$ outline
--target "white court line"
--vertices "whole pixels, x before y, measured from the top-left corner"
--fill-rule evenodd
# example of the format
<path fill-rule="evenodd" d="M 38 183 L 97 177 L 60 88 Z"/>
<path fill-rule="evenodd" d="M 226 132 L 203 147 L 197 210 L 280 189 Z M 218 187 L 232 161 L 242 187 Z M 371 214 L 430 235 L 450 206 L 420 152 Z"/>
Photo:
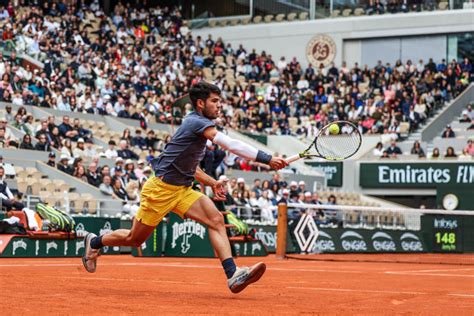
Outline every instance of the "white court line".
<path fill-rule="evenodd" d="M 147 282 L 156 283 L 177 284 L 181 284 L 200 285 L 208 285 L 212 283 L 198 282 L 177 281 L 161 280 L 140 279 L 136 279 L 128 278 L 129 279 L 121 278 L 113 278 L 91 277 L 58 277 L 56 278 L 65 279 L 72 279 L 85 280 L 90 281 L 88 280 L 109 281 L 115 281 L 136 282 Z"/>
<path fill-rule="evenodd" d="M 285 287 L 289 289 L 307 290 L 322 291 L 343 292 L 348 292 L 369 293 L 390 294 L 400 294 L 421 295 L 426 295 L 431 293 L 422 292 L 402 291 L 395 291 L 373 290 L 367 290 L 351 289 L 329 288 L 323 288 L 303 287 Z"/>
<path fill-rule="evenodd" d="M 412 276 L 432 276 L 449 277 L 453 277 L 470 278 L 474 278 L 474 275 L 464 275 L 456 274 L 436 273 L 419 273 L 415 272 L 395 271 L 386 271 L 385 274 L 401 275 Z"/>
<path fill-rule="evenodd" d="M 459 271 L 473 271 L 474 269 L 474 268 L 458 268 L 454 269 L 440 269 L 422 270 L 400 270 L 400 272 L 413 273 L 411 272 L 415 273 L 434 272 L 440 272 Z"/>
<path fill-rule="evenodd" d="M 446 295 L 451 296 L 466 297 L 470 297 L 474 298 L 474 295 L 470 294 L 461 294 L 455 293 L 451 293 Z"/>
<path fill-rule="evenodd" d="M 167 267 L 186 268 L 209 269 L 222 269 L 221 267 L 213 265 L 200 265 L 186 264 L 164 263 L 116 263 L 112 264 L 108 263 L 99 263 L 98 266 L 139 266 L 150 267 L 154 266 L 159 267 Z M 313 272 L 317 272 L 340 273 L 355 273 L 364 274 L 368 271 L 342 270 L 338 270 L 316 269 L 294 268 L 273 268 L 271 267 L 266 270 L 275 271 L 286 271 Z M 71 266 L 82 266 L 81 263 L 72 264 L 74 263 L 59 263 L 57 264 L 0 264 L 0 268 L 5 267 L 58 267 L 62 266 L 66 267 Z"/>

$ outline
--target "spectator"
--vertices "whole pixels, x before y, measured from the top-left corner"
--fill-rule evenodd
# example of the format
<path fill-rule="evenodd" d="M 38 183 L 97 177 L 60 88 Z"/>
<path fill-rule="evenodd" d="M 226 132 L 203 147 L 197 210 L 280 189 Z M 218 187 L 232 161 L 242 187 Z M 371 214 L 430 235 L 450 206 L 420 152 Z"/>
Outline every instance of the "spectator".
<path fill-rule="evenodd" d="M 70 140 L 76 141 L 79 137 L 79 131 L 73 128 L 74 127 L 70 124 L 70 120 L 69 116 L 65 115 L 64 117 L 63 115 L 63 120 L 62 124 L 59 125 L 59 130 L 60 136 L 64 138 L 68 138 Z"/>
<path fill-rule="evenodd" d="M 70 139 L 65 138 L 62 142 L 61 153 L 61 155 L 64 155 L 71 159 L 74 157 L 72 148 L 72 144 Z"/>
<path fill-rule="evenodd" d="M 287 189 L 283 189 L 282 191 L 282 195 L 281 199 L 277 201 L 277 204 L 283 204 L 281 203 L 285 204 L 289 203 L 290 191 Z"/>
<path fill-rule="evenodd" d="M 470 155 L 466 149 L 463 149 L 461 154 L 457 157 L 461 160 L 471 160 L 472 156 L 473 155 Z"/>
<path fill-rule="evenodd" d="M 85 182 L 88 182 L 88 179 L 85 170 L 84 166 L 80 165 L 78 166 L 77 166 L 73 174 L 73 176 Z"/>
<path fill-rule="evenodd" d="M 112 183 L 112 179 L 109 175 L 105 175 L 102 180 L 102 182 L 99 186 L 99 189 L 103 194 L 113 196 L 114 193 L 114 189 L 111 184 Z"/>
<path fill-rule="evenodd" d="M 402 153 L 401 149 L 398 147 L 396 142 L 394 141 L 392 141 L 390 147 L 386 150 L 388 155 L 393 156 L 391 157 L 396 157 L 397 155 L 401 155 Z"/>
<path fill-rule="evenodd" d="M 377 157 L 381 157 L 383 155 L 383 151 L 384 151 L 382 142 L 378 142 L 376 146 L 373 151 L 373 155 Z"/>
<path fill-rule="evenodd" d="M 12 146 L 13 147 L 18 147 L 18 143 L 17 140 L 11 131 L 12 130 L 8 127 L 8 123 L 5 117 L 2 118 L 0 118 L 0 130 L 2 130 L 0 133 L 0 140 L 4 145 L 4 147 Z"/>
<path fill-rule="evenodd" d="M 33 150 L 35 149 L 31 141 L 31 136 L 27 134 L 25 134 L 21 143 L 19 148 L 22 149 Z"/>
<path fill-rule="evenodd" d="M 115 177 L 112 181 L 113 185 L 113 187 L 112 185 L 114 195 L 118 197 L 120 199 L 125 201 L 128 199 L 127 194 L 123 186 L 123 182 L 117 177 Z"/>
<path fill-rule="evenodd" d="M 77 136 L 76 139 L 79 138 L 81 138 L 85 140 L 90 138 L 92 135 L 91 131 L 82 127 L 81 123 L 80 125 L 80 121 L 77 117 L 73 122 L 73 127 L 72 125 L 73 130 L 77 132 Z"/>
<path fill-rule="evenodd" d="M 59 149 L 61 145 L 61 138 L 59 132 L 59 128 L 55 126 L 54 126 L 51 131 L 50 134 L 45 134 L 48 136 L 49 136 L 51 146 L 57 149 Z"/>
<path fill-rule="evenodd" d="M 87 176 L 87 182 L 92 185 L 96 187 L 99 187 L 101 180 L 100 176 L 97 172 L 97 164 L 93 162 L 91 163 L 90 163 L 87 169 L 86 178 Z"/>
<path fill-rule="evenodd" d="M 88 158 L 92 158 L 97 157 L 97 152 L 95 148 L 94 149 L 94 144 L 91 138 L 90 138 L 86 140 L 85 144 L 85 148 L 83 153 L 84 157 Z"/>
<path fill-rule="evenodd" d="M 121 140 L 119 144 L 120 149 L 117 152 L 118 156 L 122 158 L 123 159 L 129 159 L 138 160 L 139 158 L 137 154 L 131 151 L 128 147 L 128 142 L 125 140 Z"/>
<path fill-rule="evenodd" d="M 464 149 L 467 154 L 473 156 L 474 158 L 474 141 L 471 139 L 470 138 L 467 142 L 467 144 L 465 148 Z"/>
<path fill-rule="evenodd" d="M 467 130 L 471 130 L 474 129 L 474 119 L 471 120 L 471 124 L 467 129 Z"/>
<path fill-rule="evenodd" d="M 42 119 L 40 124 L 36 130 L 35 137 L 38 138 L 42 134 L 49 135 L 50 132 L 48 128 L 48 123 L 46 119 Z M 49 141 L 51 141 L 50 139 Z"/>
<path fill-rule="evenodd" d="M 139 177 L 139 185 L 140 189 L 142 188 L 145 183 L 150 177 L 152 175 L 152 171 L 151 167 L 148 166 L 143 169 L 143 175 L 140 179 Z"/>
<path fill-rule="evenodd" d="M 448 146 L 445 156 L 445 158 L 455 158 L 458 156 L 455 153 L 454 148 L 450 146 L 449 148 Z"/>
<path fill-rule="evenodd" d="M 261 196 L 258 200 L 258 205 L 261 212 L 260 219 L 263 222 L 272 222 L 274 221 L 273 210 L 272 212 L 271 208 L 273 205 L 271 201 L 268 196 L 268 191 L 263 191 Z"/>
<path fill-rule="evenodd" d="M 24 208 L 24 204 L 17 200 L 10 190 L 8 186 L 8 185 L 4 179 L 5 173 L 4 167 L 0 165 L 0 204 L 1 206 L 6 208 L 7 211 L 11 210 L 12 208 L 17 210 L 21 210 Z"/>
<path fill-rule="evenodd" d="M 56 161 L 55 163 L 56 154 L 54 152 L 50 152 L 48 155 L 48 162 L 47 160 L 46 164 L 54 168 L 56 168 Z"/>
<path fill-rule="evenodd" d="M 451 127 L 451 125 L 447 125 L 445 130 L 443 132 L 441 136 L 443 138 L 454 138 L 455 136 L 455 134 Z"/>
<path fill-rule="evenodd" d="M 125 173 L 122 167 L 117 167 L 114 169 L 113 180 L 119 179 L 118 180 L 121 182 L 122 186 L 120 187 L 125 188 L 128 183 L 128 178 Z"/>
<path fill-rule="evenodd" d="M 69 165 L 69 161 L 70 157 L 66 156 L 68 155 L 61 154 L 60 158 L 60 162 L 57 167 L 58 169 L 59 170 L 70 175 L 72 175 L 74 171 Z"/>
<path fill-rule="evenodd" d="M 41 134 L 38 141 L 35 145 L 35 150 L 42 151 L 47 151 L 47 152 L 51 151 L 51 147 L 49 143 L 48 142 L 46 134 Z"/>
<path fill-rule="evenodd" d="M 115 148 L 116 144 L 114 140 L 110 140 L 108 144 L 109 147 L 108 148 L 105 152 L 104 154 L 106 158 L 111 159 L 116 159 L 118 156 L 118 154 Z"/>
<path fill-rule="evenodd" d="M 469 119 L 469 123 L 472 120 L 474 120 L 474 111 L 471 104 L 470 103 L 464 111 L 463 109 L 462 115 L 463 117 L 467 117 Z"/>
<path fill-rule="evenodd" d="M 411 150 L 411 154 L 414 155 L 418 155 L 418 157 L 425 157 L 425 154 L 423 149 L 422 149 L 419 141 L 415 141 Z"/>
<path fill-rule="evenodd" d="M 431 158 L 434 159 L 435 159 L 439 158 L 440 154 L 439 150 L 436 146 L 433 150 L 432 155 L 431 153 Z"/>
<path fill-rule="evenodd" d="M 73 151 L 73 157 L 81 157 L 81 158 L 85 157 L 85 142 L 83 138 L 79 138 L 77 141 L 76 147 Z"/>
<path fill-rule="evenodd" d="M 300 193 L 305 193 L 306 191 L 306 185 L 305 181 L 300 180 L 298 183 L 298 187 L 297 192 Z"/>
<path fill-rule="evenodd" d="M 127 159 L 125 163 L 125 174 L 128 180 L 132 180 L 134 181 L 138 180 L 135 173 L 135 166 L 134 162 L 130 159 Z"/>
<path fill-rule="evenodd" d="M 469 123 L 471 122 L 471 118 L 470 120 L 468 113 L 462 113 L 462 115 L 460 119 L 459 120 L 460 123 Z"/>
<path fill-rule="evenodd" d="M 136 147 L 142 149 L 146 149 L 147 147 L 147 142 L 144 137 L 143 139 L 141 132 L 142 133 L 141 129 L 136 129 L 135 134 L 135 135 L 132 139 L 131 143 L 133 147 Z"/>
<path fill-rule="evenodd" d="M 388 152 L 387 150 L 384 150 L 381 157 L 379 158 L 387 159 L 391 158 L 391 157 Z"/>

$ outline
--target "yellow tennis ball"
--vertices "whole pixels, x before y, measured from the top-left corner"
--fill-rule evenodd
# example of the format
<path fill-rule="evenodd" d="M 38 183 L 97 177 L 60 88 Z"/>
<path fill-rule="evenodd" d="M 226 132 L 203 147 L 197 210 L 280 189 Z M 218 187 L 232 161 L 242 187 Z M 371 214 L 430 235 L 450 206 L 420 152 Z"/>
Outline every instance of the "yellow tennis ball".
<path fill-rule="evenodd" d="M 334 135 L 339 134 L 340 129 L 338 125 L 336 124 L 331 124 L 329 127 L 329 133 Z"/>

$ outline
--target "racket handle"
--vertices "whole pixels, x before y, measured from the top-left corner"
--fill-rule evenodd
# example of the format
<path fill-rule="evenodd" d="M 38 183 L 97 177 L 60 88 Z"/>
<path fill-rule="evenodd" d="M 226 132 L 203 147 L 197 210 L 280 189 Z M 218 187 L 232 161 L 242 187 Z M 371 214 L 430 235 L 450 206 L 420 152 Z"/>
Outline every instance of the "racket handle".
<path fill-rule="evenodd" d="M 291 156 L 287 158 L 286 157 L 286 162 L 289 164 L 302 158 L 300 156 L 299 154 Z"/>

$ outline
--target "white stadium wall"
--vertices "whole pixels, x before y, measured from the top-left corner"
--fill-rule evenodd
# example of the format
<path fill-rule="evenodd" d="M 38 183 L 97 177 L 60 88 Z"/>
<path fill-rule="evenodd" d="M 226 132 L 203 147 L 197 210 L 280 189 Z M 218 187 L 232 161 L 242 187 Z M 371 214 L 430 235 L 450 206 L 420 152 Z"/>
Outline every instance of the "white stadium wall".
<path fill-rule="evenodd" d="M 247 49 L 255 48 L 259 52 L 264 50 L 278 60 L 281 56 L 288 58 L 297 57 L 304 67 L 308 65 L 306 51 L 308 44 L 315 35 L 322 34 L 328 35 L 335 43 L 335 53 L 334 62 L 339 65 L 346 60 L 350 66 L 357 62 L 362 65 L 366 64 L 373 65 L 379 60 L 393 62 L 401 58 L 403 62 L 410 58 L 414 62 L 431 57 L 437 62 L 442 58 L 447 58 L 447 34 L 474 32 L 474 9 L 462 10 L 429 12 L 376 16 L 350 17 L 280 23 L 257 24 L 210 28 L 206 28 L 193 30 L 193 34 L 207 38 L 208 34 L 212 34 L 214 38 L 221 37 L 235 47 L 242 43 Z"/>

